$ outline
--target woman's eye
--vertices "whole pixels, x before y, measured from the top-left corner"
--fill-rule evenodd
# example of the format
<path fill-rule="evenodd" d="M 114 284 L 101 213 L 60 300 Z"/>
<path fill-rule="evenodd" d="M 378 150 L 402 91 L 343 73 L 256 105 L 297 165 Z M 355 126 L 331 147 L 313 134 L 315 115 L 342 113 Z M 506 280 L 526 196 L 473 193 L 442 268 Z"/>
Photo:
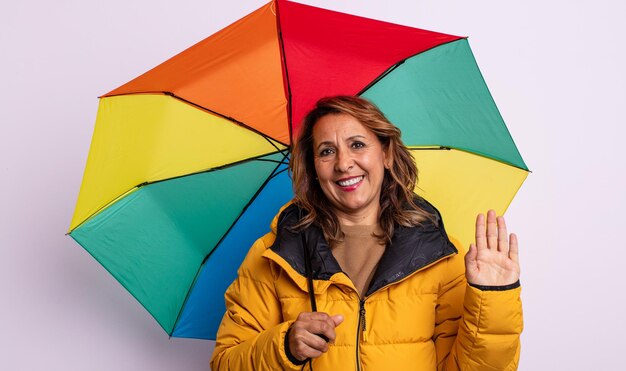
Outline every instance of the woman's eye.
<path fill-rule="evenodd" d="M 352 143 L 352 147 L 357 149 L 365 147 L 365 144 L 363 142 L 359 142 L 357 141 Z"/>
<path fill-rule="evenodd" d="M 333 153 L 333 150 L 329 148 L 325 148 L 320 151 L 320 156 L 327 156 Z"/>

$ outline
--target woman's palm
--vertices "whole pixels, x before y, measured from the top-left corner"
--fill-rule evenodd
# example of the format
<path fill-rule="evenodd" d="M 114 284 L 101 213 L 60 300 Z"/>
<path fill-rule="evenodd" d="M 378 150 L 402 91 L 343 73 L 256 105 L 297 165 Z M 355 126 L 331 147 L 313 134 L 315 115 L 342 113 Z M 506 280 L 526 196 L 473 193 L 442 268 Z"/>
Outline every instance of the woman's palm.
<path fill-rule="evenodd" d="M 483 214 L 478 215 L 476 221 L 476 243 L 471 245 L 465 259 L 466 265 L 466 276 L 469 283 L 484 286 L 502 286 L 512 284 L 519 280 L 520 273 L 517 236 L 513 234 L 508 238 L 504 217 L 496 217 L 495 211 L 489 210 L 486 220 Z"/>

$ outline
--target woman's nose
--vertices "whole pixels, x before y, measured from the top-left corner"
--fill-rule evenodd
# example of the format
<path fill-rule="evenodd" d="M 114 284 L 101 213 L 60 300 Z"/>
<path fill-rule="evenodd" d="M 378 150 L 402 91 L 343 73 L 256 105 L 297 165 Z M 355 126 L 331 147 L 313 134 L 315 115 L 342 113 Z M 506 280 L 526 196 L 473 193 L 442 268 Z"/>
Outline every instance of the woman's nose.
<path fill-rule="evenodd" d="M 354 161 L 352 157 L 349 152 L 343 151 L 338 151 L 338 153 L 336 159 L 335 167 L 337 171 L 341 172 L 345 172 L 349 170 L 353 167 Z"/>

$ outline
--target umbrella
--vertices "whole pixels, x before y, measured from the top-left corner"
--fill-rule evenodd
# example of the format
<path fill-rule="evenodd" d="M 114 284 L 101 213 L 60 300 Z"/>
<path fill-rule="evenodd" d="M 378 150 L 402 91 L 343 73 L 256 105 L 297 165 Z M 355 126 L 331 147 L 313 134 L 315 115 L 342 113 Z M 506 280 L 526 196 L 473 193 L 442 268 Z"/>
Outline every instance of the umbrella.
<path fill-rule="evenodd" d="M 254 240 L 268 231 L 271 218 L 292 197 L 291 184 L 286 168 L 289 147 L 306 112 L 323 96 L 357 93 L 375 102 L 393 123 L 400 127 L 421 172 L 417 192 L 438 206 L 450 233 L 467 246 L 472 239 L 473 215 L 490 207 L 502 214 L 529 173 L 488 91 L 465 38 L 378 21 L 281 0 L 275 0 L 101 98 L 86 168 L 69 234 L 97 260 L 149 311 L 170 336 L 214 339 L 224 309 L 223 292 L 236 276 L 236 270 Z"/>

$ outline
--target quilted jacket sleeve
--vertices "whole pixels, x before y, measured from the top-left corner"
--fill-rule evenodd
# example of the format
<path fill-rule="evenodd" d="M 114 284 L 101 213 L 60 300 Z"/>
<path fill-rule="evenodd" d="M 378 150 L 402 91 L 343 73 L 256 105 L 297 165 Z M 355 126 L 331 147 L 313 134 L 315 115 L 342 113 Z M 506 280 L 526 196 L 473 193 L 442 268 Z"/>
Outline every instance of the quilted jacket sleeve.
<path fill-rule="evenodd" d="M 255 242 L 238 272 L 238 277 L 227 290 L 225 295 L 226 305 L 226 312 L 218 329 L 216 345 L 211 362 L 212 371 L 225 370 L 300 370 L 300 366 L 296 366 L 289 361 L 285 353 L 284 345 L 285 335 L 292 321 L 282 322 L 281 308 L 274 289 L 271 269 L 268 261 L 261 257 L 266 245 L 267 236 Z"/>
<path fill-rule="evenodd" d="M 462 370 L 467 371 L 488 371 L 517 370 L 520 351 L 520 336 L 523 326 L 520 287 L 502 291 L 481 290 L 467 284 L 464 274 L 464 260 L 462 256 L 456 255 L 448 260 L 443 283 L 440 287 L 436 312 L 436 319 L 434 339 L 437 353 L 438 371 Z"/>

